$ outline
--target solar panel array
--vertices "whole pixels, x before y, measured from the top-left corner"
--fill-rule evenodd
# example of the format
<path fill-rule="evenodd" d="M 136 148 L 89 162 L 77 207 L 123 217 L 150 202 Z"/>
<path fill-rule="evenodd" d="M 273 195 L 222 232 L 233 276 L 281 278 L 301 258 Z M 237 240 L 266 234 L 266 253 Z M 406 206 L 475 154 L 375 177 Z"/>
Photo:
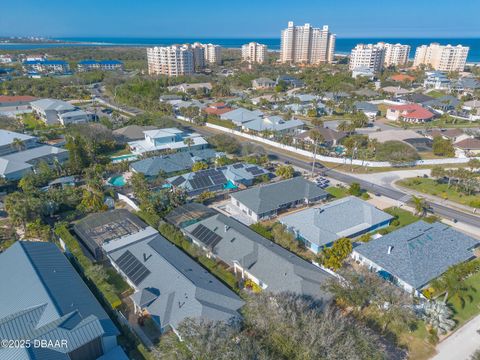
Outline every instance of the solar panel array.
<path fill-rule="evenodd" d="M 234 167 L 232 168 L 238 169 L 243 167 L 244 165 L 240 163 L 239 164 L 235 164 L 231 165 Z"/>
<path fill-rule="evenodd" d="M 150 273 L 150 271 L 128 250 L 127 250 L 115 261 L 122 271 L 134 284 L 138 286 Z"/>
<path fill-rule="evenodd" d="M 173 186 L 177 186 L 183 183 L 186 180 L 181 176 L 180 176 L 177 178 L 170 182 Z"/>
<path fill-rule="evenodd" d="M 200 224 L 192 231 L 192 235 L 202 242 L 202 243 L 208 247 L 213 248 L 222 240 L 222 237 L 212 231 L 206 227 L 204 225 Z"/>
<path fill-rule="evenodd" d="M 255 166 L 247 168 L 245 170 L 255 176 L 264 173 L 263 169 L 261 169 Z"/>

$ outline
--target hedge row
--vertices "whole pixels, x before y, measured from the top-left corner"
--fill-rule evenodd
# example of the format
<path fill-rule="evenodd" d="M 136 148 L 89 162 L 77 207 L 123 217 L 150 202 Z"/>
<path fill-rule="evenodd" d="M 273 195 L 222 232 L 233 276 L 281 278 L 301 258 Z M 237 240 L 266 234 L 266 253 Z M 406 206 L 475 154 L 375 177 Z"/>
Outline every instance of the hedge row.
<path fill-rule="evenodd" d="M 93 265 L 92 261 L 87 257 L 84 254 L 78 242 L 72 235 L 68 229 L 66 224 L 61 224 L 55 225 L 55 234 L 60 238 L 61 238 L 70 252 L 74 257 L 84 275 L 89 268 Z M 89 279 L 96 287 L 100 292 L 111 307 L 115 309 L 121 305 L 121 300 L 114 292 L 109 289 L 109 285 L 106 281 L 89 278 Z"/>

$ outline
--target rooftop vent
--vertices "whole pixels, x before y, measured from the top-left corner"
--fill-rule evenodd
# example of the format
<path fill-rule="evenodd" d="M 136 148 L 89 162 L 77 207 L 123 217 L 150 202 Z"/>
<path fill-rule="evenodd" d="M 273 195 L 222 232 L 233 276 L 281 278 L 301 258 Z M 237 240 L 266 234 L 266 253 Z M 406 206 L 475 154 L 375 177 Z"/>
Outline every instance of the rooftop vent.
<path fill-rule="evenodd" d="M 387 254 L 391 254 L 392 250 L 393 250 L 393 246 L 389 246 L 387 252 Z"/>
<path fill-rule="evenodd" d="M 229 226 L 225 224 L 224 227 L 224 231 L 227 232 L 228 231 L 230 227 Z"/>
<path fill-rule="evenodd" d="M 150 257 L 151 259 L 152 255 L 153 254 L 146 255 L 146 253 L 143 253 L 143 259 L 145 263 Z"/>

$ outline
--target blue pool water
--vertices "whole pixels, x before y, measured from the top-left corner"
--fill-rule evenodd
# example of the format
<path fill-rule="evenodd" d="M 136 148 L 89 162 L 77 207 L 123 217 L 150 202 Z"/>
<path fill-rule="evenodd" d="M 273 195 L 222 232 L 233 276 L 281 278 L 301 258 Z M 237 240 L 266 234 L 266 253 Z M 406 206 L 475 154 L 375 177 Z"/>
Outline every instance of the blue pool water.
<path fill-rule="evenodd" d="M 114 186 L 121 187 L 126 185 L 126 182 L 123 176 L 121 175 L 119 176 L 117 176 L 110 178 L 108 182 L 112 185 Z"/>
<path fill-rule="evenodd" d="M 232 181 L 228 180 L 228 182 L 224 185 L 224 189 L 236 189 L 238 188 Z"/>
<path fill-rule="evenodd" d="M 130 161 L 137 160 L 137 155 L 130 154 L 126 154 L 124 155 L 111 157 L 112 162 L 114 163 L 124 161 Z"/>

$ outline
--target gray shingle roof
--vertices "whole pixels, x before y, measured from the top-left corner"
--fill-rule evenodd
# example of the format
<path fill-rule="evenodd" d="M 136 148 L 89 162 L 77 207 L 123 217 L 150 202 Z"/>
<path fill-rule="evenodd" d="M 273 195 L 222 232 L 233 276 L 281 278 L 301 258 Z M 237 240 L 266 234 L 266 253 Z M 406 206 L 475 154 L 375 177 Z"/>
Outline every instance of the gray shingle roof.
<path fill-rule="evenodd" d="M 284 224 L 289 228 L 297 232 L 303 238 L 317 245 L 322 246 L 330 243 L 342 237 L 349 237 L 369 229 L 374 226 L 383 223 L 392 219 L 391 215 L 379 210 L 372 205 L 364 201 L 352 196 L 337 200 L 327 204 L 318 207 L 306 209 L 283 217 L 280 222 Z"/>
<path fill-rule="evenodd" d="M 130 166 L 135 172 L 142 173 L 146 176 L 157 176 L 160 172 L 164 172 L 167 174 L 186 170 L 190 169 L 195 162 L 200 161 L 208 161 L 216 156 L 216 152 L 212 149 L 205 149 L 201 150 L 197 150 L 180 152 L 171 154 L 153 157 L 134 162 Z"/>
<path fill-rule="evenodd" d="M 124 142 L 144 139 L 145 136 L 144 131 L 153 130 L 158 128 L 155 126 L 144 126 L 134 125 L 130 125 L 113 131 L 114 136 L 119 140 Z"/>
<path fill-rule="evenodd" d="M 359 111 L 377 112 L 378 110 L 378 106 L 369 102 L 359 101 L 354 104 L 356 109 Z"/>
<path fill-rule="evenodd" d="M 53 99 L 42 99 L 35 101 L 31 102 L 32 107 L 39 108 L 37 109 L 41 109 L 44 111 L 50 110 L 61 111 L 71 111 L 75 110 L 75 107 L 69 103 L 61 100 Z"/>
<path fill-rule="evenodd" d="M 2 129 L 0 129 L 0 146 L 8 145 L 13 143 L 14 139 L 18 139 L 22 141 L 24 141 L 34 139 L 34 137 L 29 135 L 24 134 L 10 131 Z"/>
<path fill-rule="evenodd" d="M 477 240 L 441 223 L 430 224 L 423 221 L 418 221 L 382 237 L 361 245 L 355 248 L 356 252 L 380 266 L 388 272 L 417 289 L 421 288 L 445 272 L 449 267 L 467 260 L 473 257 L 472 248 L 480 244 Z M 390 246 L 392 247 L 390 255 L 387 253 Z"/>
<path fill-rule="evenodd" d="M 291 179 L 285 180 L 279 182 L 263 185 L 231 194 L 232 197 L 253 211 L 257 214 L 261 214 L 276 210 L 282 205 L 305 199 L 312 200 L 318 198 L 326 198 L 329 194 L 313 183 L 304 179 L 303 177 L 296 177 Z"/>
<path fill-rule="evenodd" d="M 201 244 L 201 240 L 191 234 L 199 225 L 203 225 L 222 238 L 213 248 L 212 252 L 224 262 L 231 266 L 237 263 L 247 271 L 268 286 L 266 290 L 275 293 L 289 291 L 314 297 L 318 299 L 329 299 L 330 295 L 320 288 L 330 276 L 330 275 L 312 264 L 307 262 L 285 249 L 261 236 L 243 224 L 222 214 L 218 214 L 183 229 L 193 238 Z"/>
<path fill-rule="evenodd" d="M 174 245 L 157 233 L 149 232 L 147 228 L 145 237 L 129 243 L 124 246 L 114 248 L 107 254 L 115 263 L 127 250 L 151 272 L 137 284 L 137 290 L 131 298 L 138 304 L 142 303 L 155 320 L 163 328 L 170 326 L 177 327 L 180 322 L 188 317 L 199 318 L 205 318 L 209 320 L 225 320 L 239 316 L 237 311 L 243 305 L 243 301 L 211 274 Z M 148 289 L 149 293 L 157 296 L 147 295 L 143 289 Z"/>
<path fill-rule="evenodd" d="M 67 259 L 54 243 L 20 241 L 16 243 L 0 255 L 0 271 L 4 274 L 11 274 L 2 280 L 0 294 L 0 337 L 10 339 L 20 338 L 29 339 L 67 339 L 68 345 L 55 351 L 62 353 L 69 352 L 98 337 L 118 335 L 118 331 L 113 323 Z M 53 358 L 64 358 L 58 354 L 52 354 Z M 4 353 L 0 349 L 0 358 L 4 359 Z M 33 353 L 28 358 L 37 359 Z"/>

